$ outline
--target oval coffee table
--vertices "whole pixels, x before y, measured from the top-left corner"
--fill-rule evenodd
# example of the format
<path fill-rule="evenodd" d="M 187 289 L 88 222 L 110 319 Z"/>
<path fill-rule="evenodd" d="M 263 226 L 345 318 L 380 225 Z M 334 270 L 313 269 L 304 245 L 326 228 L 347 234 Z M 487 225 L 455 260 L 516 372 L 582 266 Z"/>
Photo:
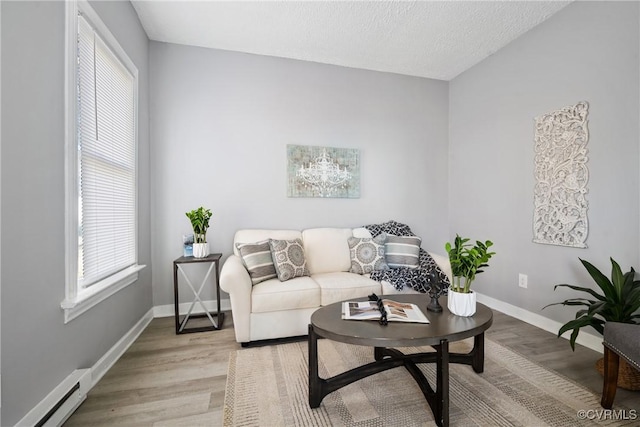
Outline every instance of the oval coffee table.
<path fill-rule="evenodd" d="M 440 426 L 449 426 L 449 363 L 468 364 L 478 373 L 484 372 L 484 333 L 492 324 L 493 314 L 491 310 L 478 302 L 476 313 L 470 317 L 463 317 L 452 314 L 447 308 L 446 297 L 440 299 L 443 309 L 441 313 L 427 312 L 426 307 L 430 300 L 426 294 L 418 295 L 390 295 L 382 297 L 396 301 L 415 303 L 429 319 L 429 324 L 390 322 L 384 327 L 376 321 L 346 320 L 341 319 L 342 309 L 341 302 L 322 307 L 312 314 L 309 329 L 309 403 L 311 408 L 317 408 L 326 395 L 349 384 L 369 376 L 395 367 L 404 366 L 418 384 L 432 410 L 436 423 Z M 374 361 L 327 379 L 320 378 L 318 374 L 318 362 L 317 341 L 319 337 L 350 344 L 374 347 Z M 449 343 L 465 339 L 474 336 L 474 347 L 468 354 L 449 353 Z M 421 363 L 436 363 L 436 386 L 435 391 L 416 364 Z M 418 353 L 406 355 L 391 347 L 413 347 L 416 346 L 432 346 L 435 352 Z M 367 298 L 360 298 L 353 301 L 363 301 Z"/>

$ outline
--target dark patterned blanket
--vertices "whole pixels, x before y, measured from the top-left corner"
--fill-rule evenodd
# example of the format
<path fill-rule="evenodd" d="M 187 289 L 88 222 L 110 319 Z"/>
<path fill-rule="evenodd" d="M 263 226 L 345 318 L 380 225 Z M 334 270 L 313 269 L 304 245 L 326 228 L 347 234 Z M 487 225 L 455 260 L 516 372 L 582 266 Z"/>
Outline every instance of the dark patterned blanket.
<path fill-rule="evenodd" d="M 397 290 L 401 290 L 407 286 L 420 292 L 427 293 L 430 288 L 427 278 L 430 272 L 437 272 L 438 279 L 444 289 L 448 288 L 450 284 L 448 277 L 444 274 L 435 261 L 424 249 L 420 248 L 418 268 L 397 268 L 386 270 L 377 270 L 371 273 L 371 279 L 378 281 L 386 281 L 392 284 Z M 409 226 L 395 221 L 390 221 L 380 224 L 364 225 L 364 227 L 375 237 L 384 232 L 385 233 L 400 236 L 415 236 Z"/>

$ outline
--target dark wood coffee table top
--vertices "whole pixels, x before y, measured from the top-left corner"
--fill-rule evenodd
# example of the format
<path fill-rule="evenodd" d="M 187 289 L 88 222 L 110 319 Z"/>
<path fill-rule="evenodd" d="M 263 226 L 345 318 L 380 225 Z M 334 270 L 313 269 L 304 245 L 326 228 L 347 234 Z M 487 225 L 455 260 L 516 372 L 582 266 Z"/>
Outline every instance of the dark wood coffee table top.
<path fill-rule="evenodd" d="M 400 302 L 409 302 L 417 305 L 429 320 L 430 324 L 391 322 L 386 326 L 380 325 L 377 321 L 365 320 L 345 320 L 341 319 L 342 307 L 341 302 L 322 307 L 313 313 L 311 317 L 311 323 L 320 336 L 336 341 L 359 345 L 378 347 L 396 347 L 432 345 L 438 345 L 443 338 L 451 342 L 475 336 L 487 330 L 492 324 L 493 313 L 489 308 L 478 302 L 476 312 L 472 317 L 463 317 L 452 314 L 447 308 L 447 298 L 442 296 L 439 300 L 443 308 L 442 313 L 427 312 L 426 307 L 430 300 L 428 296 L 424 294 L 403 295 L 386 295 L 380 297 Z M 367 298 L 357 298 L 352 301 L 363 301 Z"/>

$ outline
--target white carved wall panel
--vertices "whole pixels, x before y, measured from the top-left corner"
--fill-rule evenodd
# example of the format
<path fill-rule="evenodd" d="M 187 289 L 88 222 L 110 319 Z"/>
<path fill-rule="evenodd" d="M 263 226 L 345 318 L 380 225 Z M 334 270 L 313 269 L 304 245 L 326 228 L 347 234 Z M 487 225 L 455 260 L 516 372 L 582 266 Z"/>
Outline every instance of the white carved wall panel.
<path fill-rule="evenodd" d="M 581 102 L 535 118 L 535 172 L 533 231 L 533 242 L 540 243 L 585 248 L 588 231 L 587 209 L 589 204 L 586 199 L 588 178 L 587 155 L 588 130 L 587 126 L 588 102 Z"/>

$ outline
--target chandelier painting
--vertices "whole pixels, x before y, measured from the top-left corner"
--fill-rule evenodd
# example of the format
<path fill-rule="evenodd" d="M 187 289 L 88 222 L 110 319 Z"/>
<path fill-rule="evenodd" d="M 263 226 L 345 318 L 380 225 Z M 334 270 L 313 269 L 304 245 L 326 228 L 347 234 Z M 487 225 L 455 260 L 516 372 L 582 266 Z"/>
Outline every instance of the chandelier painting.
<path fill-rule="evenodd" d="M 287 145 L 288 169 L 288 197 L 322 197 L 345 198 L 359 198 L 360 194 L 359 181 L 359 151 L 354 149 L 309 146 Z"/>

